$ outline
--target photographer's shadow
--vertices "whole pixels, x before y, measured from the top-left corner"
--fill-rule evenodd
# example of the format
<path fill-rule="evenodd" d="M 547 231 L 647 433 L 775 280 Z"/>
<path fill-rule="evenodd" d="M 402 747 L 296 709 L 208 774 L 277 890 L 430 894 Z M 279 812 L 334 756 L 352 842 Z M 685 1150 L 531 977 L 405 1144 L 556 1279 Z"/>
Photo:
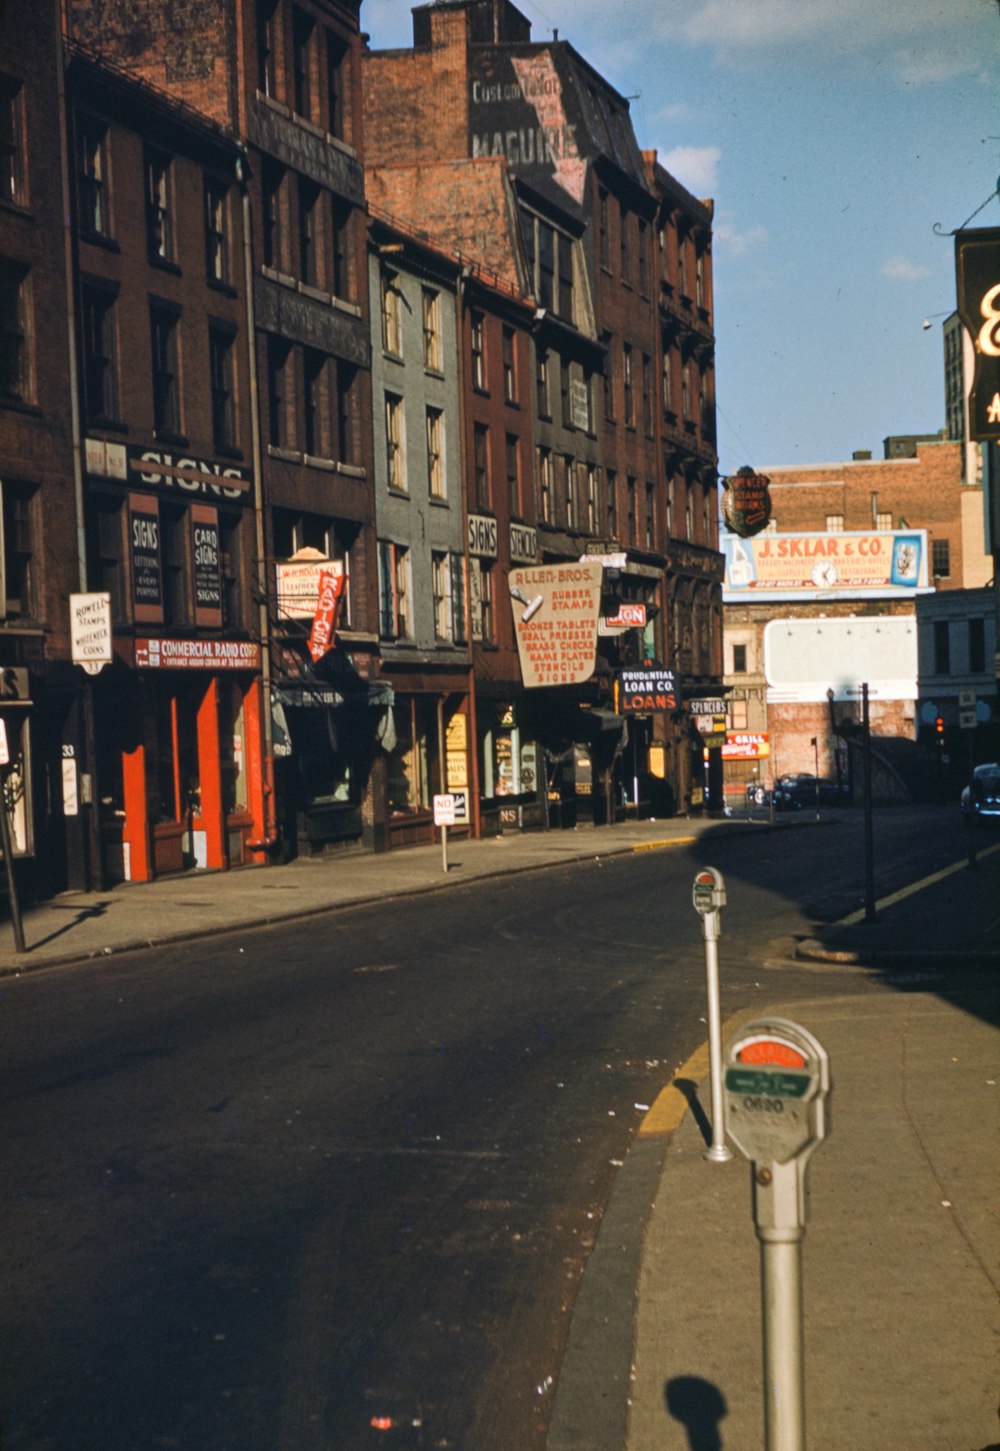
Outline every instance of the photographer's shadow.
<path fill-rule="evenodd" d="M 665 1383 L 664 1390 L 665 1405 L 670 1415 L 684 1426 L 687 1432 L 689 1451 L 724 1451 L 720 1423 L 729 1412 L 725 1398 L 717 1386 L 699 1377 L 682 1376 L 673 1378 Z"/>

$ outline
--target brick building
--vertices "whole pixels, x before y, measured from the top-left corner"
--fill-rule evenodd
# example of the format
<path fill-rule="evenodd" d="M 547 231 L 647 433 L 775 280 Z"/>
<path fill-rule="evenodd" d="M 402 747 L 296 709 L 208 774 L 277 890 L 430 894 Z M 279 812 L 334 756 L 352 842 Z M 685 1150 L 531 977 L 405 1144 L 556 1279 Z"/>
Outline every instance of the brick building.
<path fill-rule="evenodd" d="M 69 403 L 74 387 L 72 267 L 63 223 L 66 170 L 61 49 L 53 10 L 13 0 L 0 10 L 0 506 L 2 510 L 2 555 L 0 559 L 0 694 L 33 700 L 32 708 L 2 709 L 12 762 L 14 848 L 24 889 L 40 891 L 87 885 L 90 814 L 79 774 L 90 770 L 85 754 L 84 675 L 70 664 L 68 595 L 84 586 L 86 570 L 81 482 L 74 465 L 74 431 Z"/>
<path fill-rule="evenodd" d="M 684 688 L 697 691 L 718 678 L 721 665 L 721 563 L 715 538 L 714 345 L 711 321 L 711 208 L 692 199 L 635 142 L 625 100 L 564 41 L 533 43 L 526 17 L 504 0 L 460 0 L 416 9 L 413 48 L 364 54 L 367 155 L 382 177 L 394 176 L 393 210 L 513 281 L 535 306 L 532 333 L 534 511 L 540 557 L 553 563 L 588 557 L 604 561 L 608 613 L 622 600 L 643 607 L 646 626 L 602 635 L 595 679 L 589 689 L 524 705 L 553 755 L 623 736 L 597 729 L 618 669 L 649 662 L 685 670 Z M 602 760 L 604 813 L 610 798 L 610 768 L 629 783 L 628 806 L 671 810 L 700 778 L 700 755 L 692 777 L 689 732 L 663 711 L 630 720 L 630 761 Z"/>
<path fill-rule="evenodd" d="M 384 760 L 376 739 L 389 696 L 378 685 L 377 567 L 373 521 L 370 341 L 360 92 L 358 4 L 320 0 L 166 9 L 156 0 L 96 7 L 85 0 L 69 0 L 75 32 L 146 79 L 231 129 L 243 145 L 250 246 L 253 382 L 247 402 L 256 412 L 254 435 L 262 483 L 258 556 L 263 567 L 258 599 L 270 602 L 261 619 L 264 668 L 273 697 L 265 714 L 269 807 L 264 846 L 291 852 L 358 840 L 379 844 L 378 802 L 384 798 Z M 321 562 L 346 579 L 334 647 L 314 663 L 306 644 Z"/>
<path fill-rule="evenodd" d="M 915 742 L 922 733 L 917 703 L 921 695 L 916 612 L 921 601 L 936 591 L 962 591 L 967 584 L 980 584 L 989 560 L 983 548 L 981 487 L 964 483 L 962 446 L 948 440 L 896 436 L 886 439 L 884 460 L 857 453 L 850 462 L 802 468 L 768 467 L 773 514 L 767 532 L 747 541 L 726 535 L 725 658 L 729 731 L 769 737 L 770 758 L 730 761 L 725 774 L 732 788 L 756 776 L 815 771 L 831 776 L 838 767 L 835 724 L 860 719 L 860 684 L 869 682 L 872 732 Z"/>

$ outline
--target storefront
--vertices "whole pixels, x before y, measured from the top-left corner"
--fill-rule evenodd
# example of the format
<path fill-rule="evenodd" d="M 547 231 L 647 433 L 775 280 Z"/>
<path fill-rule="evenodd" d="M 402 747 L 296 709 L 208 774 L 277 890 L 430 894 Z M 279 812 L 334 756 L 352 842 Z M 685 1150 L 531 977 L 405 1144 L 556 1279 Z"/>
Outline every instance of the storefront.
<path fill-rule="evenodd" d="M 98 790 L 98 821 L 104 881 L 145 881 L 192 868 L 219 870 L 251 862 L 264 831 L 260 667 L 260 646 L 249 641 L 141 637 L 116 643 L 116 661 L 94 681 L 94 727 Z"/>
<path fill-rule="evenodd" d="M 412 689 L 418 682 L 398 671 L 393 673 L 395 700 L 393 711 L 394 737 L 388 750 L 388 805 L 390 844 L 393 848 L 433 841 L 433 796 L 440 793 L 463 793 L 468 807 L 471 802 L 469 759 L 469 722 L 466 680 L 461 674 L 449 680 L 426 680 L 426 689 Z"/>

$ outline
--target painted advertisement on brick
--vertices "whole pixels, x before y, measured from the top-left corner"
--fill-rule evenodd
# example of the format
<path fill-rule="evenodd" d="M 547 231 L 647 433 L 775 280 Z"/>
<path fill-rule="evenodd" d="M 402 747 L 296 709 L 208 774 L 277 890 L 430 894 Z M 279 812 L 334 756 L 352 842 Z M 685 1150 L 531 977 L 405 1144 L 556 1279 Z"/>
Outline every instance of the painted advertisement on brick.
<path fill-rule="evenodd" d="M 469 81 L 470 153 L 472 157 L 505 156 L 512 168 L 529 179 L 549 178 L 579 206 L 583 199 L 586 168 L 584 128 L 571 85 L 558 67 L 552 50 L 533 48 L 530 54 L 520 55 L 506 51 L 481 57 Z"/>

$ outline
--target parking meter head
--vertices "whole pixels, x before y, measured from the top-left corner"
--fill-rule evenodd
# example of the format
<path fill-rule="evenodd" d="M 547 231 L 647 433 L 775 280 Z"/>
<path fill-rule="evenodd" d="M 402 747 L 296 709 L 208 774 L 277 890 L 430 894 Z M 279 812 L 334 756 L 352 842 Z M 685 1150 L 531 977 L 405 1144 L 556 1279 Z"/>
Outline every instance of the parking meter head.
<path fill-rule="evenodd" d="M 827 1097 L 830 1089 L 829 1060 L 824 1048 L 810 1032 L 789 1020 L 777 1017 L 753 1021 L 743 1026 L 726 1047 L 724 1054 L 724 1084 L 727 1130 L 733 1143 L 755 1164 L 783 1164 L 807 1155 L 827 1135 Z"/>
<path fill-rule="evenodd" d="M 696 875 L 693 886 L 693 904 L 697 912 L 703 916 L 717 911 L 726 905 L 726 893 L 725 884 L 721 872 L 711 867 L 704 867 Z"/>

